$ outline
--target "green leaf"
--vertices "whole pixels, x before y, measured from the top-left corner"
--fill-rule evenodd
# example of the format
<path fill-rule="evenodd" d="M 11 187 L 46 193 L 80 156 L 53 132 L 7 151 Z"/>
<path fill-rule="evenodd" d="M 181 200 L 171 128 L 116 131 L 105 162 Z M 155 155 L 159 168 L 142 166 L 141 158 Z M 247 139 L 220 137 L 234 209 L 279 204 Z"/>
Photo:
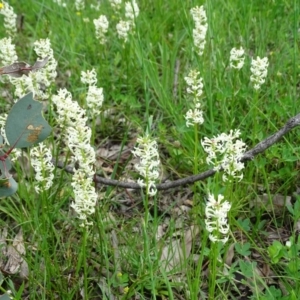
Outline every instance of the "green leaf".
<path fill-rule="evenodd" d="M 244 261 L 240 260 L 239 263 L 239 267 L 240 265 L 241 272 L 245 277 L 249 278 L 253 277 L 257 263 L 256 262 L 252 262 Z"/>
<path fill-rule="evenodd" d="M 268 247 L 268 252 L 270 257 L 273 264 L 277 264 L 282 257 L 285 257 L 286 253 L 287 254 L 285 249 L 283 245 L 278 241 L 274 240 L 272 245 Z"/>
<path fill-rule="evenodd" d="M 251 225 L 250 219 L 246 218 L 248 219 L 241 220 L 243 219 L 238 219 L 237 221 L 241 229 L 242 229 L 247 232 L 251 231 L 250 230 L 250 223 Z"/>
<path fill-rule="evenodd" d="M 251 243 L 247 242 L 244 244 L 236 243 L 235 246 L 235 250 L 241 255 L 245 256 L 249 256 L 251 253 L 249 250 L 251 245 L 249 244 Z"/>
<path fill-rule="evenodd" d="M 29 93 L 18 101 L 12 108 L 7 118 L 5 126 L 5 130 L 8 141 L 10 145 L 16 148 L 23 148 L 31 146 L 36 143 L 41 142 L 48 137 L 51 132 L 51 128 L 41 114 L 43 105 L 39 102 L 33 99 L 33 93 Z"/>

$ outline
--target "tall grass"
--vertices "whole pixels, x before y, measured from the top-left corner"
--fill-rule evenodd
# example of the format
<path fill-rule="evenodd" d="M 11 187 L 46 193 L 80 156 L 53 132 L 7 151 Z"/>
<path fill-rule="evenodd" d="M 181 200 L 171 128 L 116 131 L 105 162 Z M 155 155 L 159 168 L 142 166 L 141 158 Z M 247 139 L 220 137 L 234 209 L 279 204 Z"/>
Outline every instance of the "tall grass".
<path fill-rule="evenodd" d="M 80 105 L 84 107 L 86 88 L 80 81 L 80 72 L 95 68 L 98 75 L 98 85 L 104 88 L 105 99 L 102 111 L 95 120 L 90 120 L 95 139 L 91 143 L 96 150 L 118 145 L 119 151 L 112 162 L 108 156 L 103 159 L 98 157 L 100 167 L 94 169 L 98 174 L 120 180 L 138 177 L 130 166 L 131 157 L 120 152 L 128 147 L 132 149 L 136 138 L 148 129 L 159 143 L 163 170 L 162 179 L 173 180 L 207 170 L 206 157 L 200 143 L 201 139 L 239 128 L 248 149 L 279 129 L 291 117 L 298 113 L 299 60 L 299 1 L 230 0 L 226 1 L 138 1 L 140 13 L 136 20 L 134 33 L 125 44 L 117 37 L 115 26 L 121 15 L 111 8 L 109 1 L 103 1 L 99 12 L 90 8 L 88 0 L 84 10 L 78 13 L 71 2 L 64 9 L 51 1 L 24 1 L 10 0 L 10 4 L 18 15 L 23 17 L 14 40 L 20 60 L 32 62 L 36 59 L 32 45 L 35 40 L 49 37 L 58 63 L 58 78 L 52 89 L 53 96 L 59 88 L 67 88 Z M 144 193 L 119 188 L 95 185 L 99 196 L 95 214 L 89 218 L 93 225 L 82 229 L 75 213 L 69 208 L 74 197 L 70 183 L 73 175 L 56 167 L 54 184 L 51 189 L 41 194 L 35 194 L 34 174 L 27 162 L 29 151 L 23 150 L 24 161 L 15 164 L 16 176 L 20 186 L 16 195 L 0 200 L 0 230 L 8 230 L 7 243 L 11 244 L 17 232 L 22 231 L 26 252 L 22 255 L 28 266 L 27 276 L 5 274 L 1 287 L 2 291 L 12 290 L 13 299 L 240 299 L 243 293 L 251 299 L 297 299 L 299 292 L 299 242 L 297 238 L 299 198 L 293 194 L 297 191 L 299 159 L 299 137 L 295 129 L 265 152 L 246 164 L 243 181 L 226 184 L 221 180 L 221 173 L 196 184 L 158 193 L 156 197 L 148 199 L 147 207 L 143 207 Z M 232 206 L 228 219 L 231 231 L 229 241 L 224 245 L 210 242 L 205 227 L 204 214 L 208 191 L 218 194 L 222 193 Z M 196 129 L 186 126 L 184 116 L 189 107 L 184 78 L 192 68 L 199 70 L 204 82 L 204 123 Z M 207 42 L 203 56 L 199 57 L 193 49 L 192 30 L 194 25 L 189 11 L 192 7 L 204 4 L 208 19 Z M 48 144 L 57 160 L 66 161 L 67 155 L 57 125 L 55 111 L 50 110 L 51 98 L 44 106 L 49 109 L 45 115 L 53 127 L 53 135 L 48 138 Z M 257 56 L 269 58 L 267 82 L 256 93 L 250 82 L 250 62 Z M 106 15 L 110 23 L 106 44 L 101 46 L 96 39 L 93 22 L 101 14 Z M 245 66 L 240 71 L 229 69 L 229 55 L 231 48 L 241 46 L 246 50 Z M 13 87 L 7 83 L 2 83 L 1 101 L 5 104 L 13 95 Z M 5 37 L 4 27 L 0 27 L 0 36 Z M 7 109 L 6 105 L 1 106 L 1 112 Z M 284 246 L 289 239 L 292 246 Z"/>

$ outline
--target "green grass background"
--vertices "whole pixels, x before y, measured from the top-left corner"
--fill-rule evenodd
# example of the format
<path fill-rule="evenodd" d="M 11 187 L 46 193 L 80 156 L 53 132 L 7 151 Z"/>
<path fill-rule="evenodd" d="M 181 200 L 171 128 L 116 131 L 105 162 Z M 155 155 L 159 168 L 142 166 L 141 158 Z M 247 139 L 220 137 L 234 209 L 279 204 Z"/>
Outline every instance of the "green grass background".
<path fill-rule="evenodd" d="M 49 37 L 58 63 L 58 79 L 52 90 L 54 95 L 59 88 L 67 88 L 73 96 L 83 106 L 86 89 L 80 81 L 80 72 L 95 68 L 98 74 L 98 85 L 104 88 L 105 99 L 103 111 L 113 108 L 116 115 L 114 119 L 101 115 L 101 125 L 93 128 L 97 138 L 92 142 L 97 149 L 107 138 L 118 144 L 128 144 L 133 133 L 141 133 L 146 130 L 149 118 L 153 116 L 151 133 L 159 143 L 163 165 L 171 180 L 192 175 L 194 170 L 204 171 L 209 168 L 205 163 L 205 156 L 198 139 L 196 158 L 194 130 L 186 127 L 184 116 L 189 107 L 184 78 L 192 68 L 199 70 L 204 81 L 203 101 L 205 121 L 198 131 L 199 138 L 210 137 L 234 129 L 240 129 L 248 149 L 282 127 L 288 119 L 299 112 L 300 57 L 299 53 L 300 7 L 299 0 L 237 0 L 219 1 L 139 0 L 140 13 L 136 21 L 136 32 L 125 45 L 118 39 L 115 28 L 121 14 L 112 9 L 108 1 L 102 1 L 99 12 L 90 8 L 91 1 L 86 1 L 86 8 L 78 14 L 71 0 L 64 9 L 51 1 L 12 1 L 8 1 L 17 14 L 23 17 L 15 41 L 20 61 L 34 62 L 33 41 Z M 170 214 L 176 202 L 163 212 L 157 205 L 153 215 L 149 209 L 132 209 L 130 217 L 119 213 L 120 207 L 114 196 L 122 191 L 112 188 L 102 189 L 96 213 L 92 217 L 93 225 L 83 238 L 78 221 L 69 211 L 72 194 L 70 175 L 57 169 L 55 183 L 49 192 L 39 195 L 34 193 L 34 178 L 17 167 L 20 184 L 17 195 L 0 200 L 1 227 L 9 226 L 9 235 L 13 238 L 16 232 L 22 227 L 26 252 L 25 260 L 29 263 L 29 278 L 21 281 L 7 275 L 2 285 L 3 292 L 10 288 L 17 299 L 53 299 L 82 299 L 82 293 L 89 299 L 206 299 L 211 281 L 205 271 L 212 247 L 207 239 L 203 215 L 205 199 L 208 189 L 215 193 L 224 192 L 232 207 L 229 219 L 232 234 L 229 241 L 215 256 L 224 264 L 231 244 L 236 246 L 234 263 L 228 267 L 227 275 L 218 276 L 213 299 L 240 299 L 237 291 L 233 292 L 235 274 L 242 274 L 251 287 L 250 299 L 297 299 L 300 290 L 299 245 L 295 228 L 299 213 L 284 209 L 279 213 L 256 205 L 255 200 L 258 194 L 266 193 L 271 204 L 274 195 L 291 196 L 297 190 L 299 179 L 299 130 L 295 129 L 279 142 L 247 164 L 242 181 L 227 188 L 220 180 L 220 175 L 193 186 L 193 208 L 186 217 L 184 226 L 179 230 L 184 234 L 187 227 L 194 225 L 200 230 L 193 242 L 192 253 L 200 256 L 195 265 L 191 255 L 184 260 L 184 269 L 170 275 L 159 261 L 160 252 L 176 230 L 176 218 Z M 271 261 L 268 248 L 272 242 L 267 239 L 270 227 L 277 233 L 284 231 L 293 238 L 296 246 L 289 257 L 296 267 L 293 273 L 287 266 L 288 262 L 282 258 L 276 263 Z M 205 5 L 208 19 L 207 42 L 203 56 L 199 57 L 193 50 L 192 30 L 194 25 L 189 10 L 196 5 Z M 269 66 L 266 82 L 257 93 L 250 84 L 250 62 L 257 56 L 269 58 Z M 93 22 L 101 14 L 106 15 L 110 23 L 106 44 L 101 46 L 96 39 Z M 246 50 L 245 64 L 241 72 L 229 68 L 230 49 L 241 46 Z M 271 288 L 266 275 L 254 273 L 255 264 L 270 267 L 275 284 Z M 168 217 L 167 235 L 157 243 L 155 236 L 158 227 L 166 222 Z M 178 197 L 178 190 L 157 195 L 158 200 L 167 197 Z M 61 151 L 52 137 L 53 155 Z M 126 123 L 119 127 L 115 124 L 118 119 L 126 119 Z M 1 87 L 13 93 L 13 87 L 3 83 Z M 48 118 L 55 129 L 55 114 Z M 3 25 L 0 29 L 1 38 L 6 36 Z M 119 242 L 117 251 L 113 240 L 115 235 Z M 176 73 L 178 77 L 175 96 L 174 89 Z M 255 260 L 254 253 L 259 253 L 260 262 Z M 284 248 L 277 246 L 278 252 L 284 253 Z M 299 202 L 296 198 L 293 204 L 296 209 Z M 150 219 L 145 223 L 145 214 L 150 215 Z M 127 294 L 122 290 L 126 287 L 130 288 Z M 238 239 L 239 233 L 247 239 Z M 135 200 L 141 201 L 140 193 Z"/>

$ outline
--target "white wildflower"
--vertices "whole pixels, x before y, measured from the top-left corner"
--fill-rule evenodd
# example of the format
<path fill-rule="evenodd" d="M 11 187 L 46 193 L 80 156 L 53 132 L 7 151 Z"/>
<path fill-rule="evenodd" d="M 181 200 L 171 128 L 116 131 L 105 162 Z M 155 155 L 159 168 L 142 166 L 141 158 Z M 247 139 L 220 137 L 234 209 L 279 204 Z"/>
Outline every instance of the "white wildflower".
<path fill-rule="evenodd" d="M 117 33 L 119 38 L 124 40 L 126 42 L 128 38 L 128 35 L 130 31 L 132 23 L 129 21 L 125 21 L 121 20 L 121 22 L 120 20 L 116 26 Z"/>
<path fill-rule="evenodd" d="M 132 1 L 125 2 L 125 20 L 121 20 L 117 23 L 116 28 L 118 36 L 121 39 L 125 41 L 123 42 L 127 42 L 129 34 L 133 32 L 135 28 L 135 19 L 139 14 L 139 8 L 137 3 L 136 0 L 132 0 Z"/>
<path fill-rule="evenodd" d="M 95 207 L 97 200 L 97 195 L 94 188 L 93 183 L 93 178 L 85 176 L 87 174 L 80 169 L 75 171 L 72 177 L 72 182 L 71 184 L 73 188 L 74 194 L 74 202 L 71 203 L 71 206 L 78 215 L 78 217 L 81 221 L 83 226 L 91 225 L 92 223 L 87 221 L 87 217 L 95 212 Z"/>
<path fill-rule="evenodd" d="M 94 68 L 85 72 L 83 70 L 81 73 L 81 82 L 89 85 L 86 100 L 86 104 L 88 109 L 88 113 L 90 113 L 92 117 L 100 113 L 100 110 L 104 101 L 103 88 L 100 88 L 96 87 L 97 79 L 97 74 Z"/>
<path fill-rule="evenodd" d="M 203 91 L 203 78 L 199 77 L 200 73 L 200 72 L 195 70 L 191 70 L 188 75 L 184 78 L 187 84 L 187 93 L 190 94 L 191 94 L 198 98 L 199 97 L 202 95 Z"/>
<path fill-rule="evenodd" d="M 74 202 L 70 205 L 76 212 L 83 226 L 91 224 L 87 220 L 87 216 L 94 213 L 97 199 L 97 194 L 93 185 L 93 180 L 94 172 L 93 167 L 96 161 L 95 149 L 90 145 L 91 133 L 91 129 L 86 125 L 87 119 L 85 115 L 85 111 L 80 107 L 78 103 L 72 100 L 72 94 L 65 89 L 63 89 L 58 91 L 58 95 L 52 96 L 52 101 L 56 106 L 58 115 L 57 120 L 60 126 L 64 128 L 64 137 L 67 145 L 73 155 L 72 158 L 73 163 L 78 162 L 79 167 L 75 172 L 72 178 L 72 185 L 74 193 Z"/>
<path fill-rule="evenodd" d="M 285 245 L 287 248 L 291 248 L 292 244 L 292 241 L 290 240 L 288 241 L 286 241 Z"/>
<path fill-rule="evenodd" d="M 108 30 L 109 24 L 107 17 L 105 15 L 101 15 L 98 19 L 94 19 L 93 21 L 95 28 L 96 34 L 96 38 L 99 40 L 100 44 L 105 44 L 106 40 L 105 35 L 106 34 Z"/>
<path fill-rule="evenodd" d="M 15 92 L 14 92 L 16 99 L 16 101 L 20 98 L 22 97 L 29 92 L 33 92 L 35 98 L 40 88 L 39 80 L 44 81 L 44 78 L 43 78 L 38 75 L 40 75 L 39 73 L 35 74 L 35 72 L 31 72 L 27 75 L 29 76 L 24 75 L 21 77 L 16 78 L 12 77 L 13 78 L 9 77 L 10 82 L 15 86 Z M 42 89 L 40 93 L 43 93 Z"/>
<path fill-rule="evenodd" d="M 206 40 L 205 39 L 208 27 L 206 13 L 203 6 L 196 6 L 190 10 L 192 16 L 195 23 L 195 27 L 193 30 L 193 38 L 195 47 L 197 50 L 198 55 L 202 56 L 206 42 Z"/>
<path fill-rule="evenodd" d="M 40 100 L 44 100 L 49 98 L 50 94 L 49 95 L 50 90 L 49 88 L 51 84 L 55 82 L 55 79 L 57 75 L 56 69 L 57 63 L 53 55 L 53 51 L 51 47 L 51 43 L 49 39 L 40 39 L 34 43 L 34 49 L 39 58 L 38 60 L 43 60 L 47 57 L 48 59 L 46 65 L 42 68 L 33 72 L 29 72 L 28 76 L 24 76 L 16 78 L 10 78 L 11 83 L 16 86 L 15 96 L 19 98 L 30 92 L 34 92 L 34 97 Z"/>
<path fill-rule="evenodd" d="M 77 11 L 81 11 L 84 10 L 85 6 L 85 4 L 84 0 L 75 0 L 75 7 Z"/>
<path fill-rule="evenodd" d="M 109 0 L 110 3 L 112 7 L 113 8 L 117 10 L 119 10 L 121 6 L 122 2 L 122 0 Z"/>
<path fill-rule="evenodd" d="M 252 76 L 251 74 L 250 80 L 253 84 L 254 85 L 254 89 L 258 90 L 265 81 L 265 79 L 267 75 L 268 62 L 268 58 L 266 57 L 263 58 L 257 57 L 257 59 L 252 59 L 251 66 L 250 71 L 251 69 Z"/>
<path fill-rule="evenodd" d="M 245 55 L 244 57 L 245 52 L 243 48 L 241 46 L 240 49 L 232 48 L 230 52 L 230 67 L 233 68 L 240 70 L 243 66 L 244 65 Z"/>
<path fill-rule="evenodd" d="M 244 177 L 241 171 L 244 167 L 244 164 L 240 161 L 244 154 L 246 149 L 246 144 L 242 141 L 237 139 L 240 135 L 240 130 L 233 131 L 232 129 L 228 135 L 224 133 L 210 139 L 206 137 L 201 141 L 202 146 L 204 150 L 208 155 L 206 159 L 206 162 L 213 165 L 215 170 L 218 171 L 222 168 L 224 170 L 223 181 L 227 181 L 229 176 L 231 180 L 231 178 L 239 178 L 240 180 Z"/>
<path fill-rule="evenodd" d="M 85 72 L 86 71 L 81 71 L 81 82 L 85 84 L 92 85 L 96 85 L 97 81 L 97 74 L 95 69 L 91 69 L 93 70 L 88 70 Z"/>
<path fill-rule="evenodd" d="M 143 137 L 139 137 L 137 140 L 138 146 L 136 146 L 132 152 L 133 155 L 140 158 L 140 163 L 135 166 L 140 175 L 144 177 L 144 179 L 139 179 L 138 184 L 142 187 L 147 187 L 147 193 L 149 196 L 153 196 L 158 192 L 155 185 L 155 181 L 159 178 L 159 172 L 160 162 L 158 150 L 156 141 L 152 139 L 148 134 Z"/>
<path fill-rule="evenodd" d="M 227 214 L 231 208 L 231 204 L 227 201 L 223 201 L 225 196 L 219 194 L 216 200 L 213 195 L 209 193 L 208 200 L 206 204 L 205 212 L 206 218 L 205 222 L 207 231 L 210 232 L 209 237 L 212 242 L 222 241 L 220 242 L 226 243 L 228 239 L 229 225 L 227 219 Z"/>
<path fill-rule="evenodd" d="M 200 98 L 203 92 L 203 79 L 199 76 L 200 74 L 201 73 L 195 70 L 191 70 L 188 75 L 184 78 L 187 84 L 187 93 L 192 96 L 193 105 L 193 109 L 189 109 L 186 114 L 185 116 L 186 122 L 186 126 L 188 127 L 197 124 L 203 124 L 204 120 L 203 116 L 203 112 L 201 109 L 201 103 Z"/>
<path fill-rule="evenodd" d="M 72 100 L 72 96 L 70 92 L 65 89 L 60 89 L 57 95 L 53 95 L 52 97 L 52 101 L 55 106 L 56 104 L 58 114 L 56 120 L 60 127 L 65 128 L 65 127 L 74 126 L 75 128 L 80 126 L 84 126 L 87 120 L 87 118 L 85 115 L 85 111 L 80 107 L 78 103 Z"/>
<path fill-rule="evenodd" d="M 53 184 L 54 174 L 53 175 L 54 166 L 51 161 L 52 157 L 50 149 L 46 147 L 47 146 L 43 143 L 39 143 L 38 145 L 30 150 L 31 164 L 35 171 L 35 180 L 37 181 L 35 185 L 35 189 L 37 193 L 48 190 L 52 185 Z"/>
<path fill-rule="evenodd" d="M 7 38 L 0 39 L 0 55 L 1 65 L 6 66 L 4 65 L 9 65 L 17 61 L 18 59 L 17 52 L 16 54 L 15 46 L 12 42 L 11 37 Z"/>
<path fill-rule="evenodd" d="M 90 112 L 92 116 L 98 115 L 100 112 L 101 107 L 102 109 L 103 100 L 104 102 L 103 88 L 99 88 L 95 86 L 89 86 L 86 101 L 88 109 L 89 107 L 89 112 Z"/>
<path fill-rule="evenodd" d="M 90 145 L 91 135 L 91 128 L 87 126 L 82 126 L 80 127 L 71 127 L 67 128 L 66 135 L 66 143 L 73 155 L 72 160 L 74 162 L 78 162 L 80 169 L 84 170 L 88 177 L 93 177 L 94 174 L 93 169 L 93 165 L 95 164 L 96 158 L 94 148 Z"/>
<path fill-rule="evenodd" d="M 193 110 L 191 109 L 187 111 L 186 116 L 185 114 L 186 124 L 187 127 L 192 126 L 196 124 L 198 124 L 200 125 L 204 123 L 203 112 L 203 111 L 197 108 L 196 108 Z"/>
<path fill-rule="evenodd" d="M 125 17 L 128 19 L 133 21 L 139 14 L 139 8 L 137 2 L 134 0 L 130 1 L 132 2 L 125 2 Z"/>
<path fill-rule="evenodd" d="M 96 4 L 91 4 L 90 7 L 92 10 L 99 11 L 100 9 L 101 4 L 100 1 Z"/>
<path fill-rule="evenodd" d="M 39 60 L 43 60 L 44 58 L 48 57 L 48 59 L 47 64 L 39 71 L 43 72 L 45 77 L 47 77 L 48 81 L 51 83 L 55 82 L 54 81 L 57 76 L 57 70 L 56 72 L 57 63 L 56 58 L 55 60 L 53 50 L 51 47 L 51 43 L 49 39 L 45 39 L 41 39 L 34 42 L 34 49 L 37 55 L 39 56 Z"/>
<path fill-rule="evenodd" d="M 3 1 L 2 2 L 0 8 L 0 14 L 4 15 L 4 26 L 6 30 L 7 35 L 12 37 L 16 34 L 17 30 L 17 26 L 16 23 L 17 19 L 17 15 L 14 13 L 13 9 L 7 2 Z"/>

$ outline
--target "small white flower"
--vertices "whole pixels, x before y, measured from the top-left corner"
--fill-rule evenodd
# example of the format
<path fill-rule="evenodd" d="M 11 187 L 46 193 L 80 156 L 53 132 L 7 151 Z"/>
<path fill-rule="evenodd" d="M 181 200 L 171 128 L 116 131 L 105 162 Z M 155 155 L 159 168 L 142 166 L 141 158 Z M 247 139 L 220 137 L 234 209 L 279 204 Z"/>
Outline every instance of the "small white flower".
<path fill-rule="evenodd" d="M 265 81 L 265 79 L 267 75 L 268 62 L 268 58 L 266 57 L 263 58 L 257 57 L 257 59 L 252 59 L 251 66 L 251 68 L 250 69 L 252 74 L 250 78 L 250 81 L 253 83 L 254 89 L 258 90 Z"/>
<path fill-rule="evenodd" d="M 153 196 L 158 192 L 155 185 L 155 181 L 159 178 L 159 172 L 160 162 L 158 150 L 156 141 L 152 139 L 149 135 L 145 135 L 147 136 L 137 138 L 138 147 L 137 145 L 132 152 L 133 155 L 140 158 L 140 163 L 135 166 L 140 175 L 144 177 L 144 180 L 140 179 L 136 182 L 142 187 L 147 186 L 147 193 L 149 196 Z"/>
<path fill-rule="evenodd" d="M 99 11 L 100 10 L 100 6 L 101 6 L 100 0 L 99 1 L 97 4 L 91 4 L 90 7 L 92 10 Z"/>
<path fill-rule="evenodd" d="M 93 166 L 96 160 L 95 152 L 93 148 L 90 144 L 91 134 L 91 129 L 87 126 L 82 127 L 69 127 L 66 132 L 66 143 L 73 155 L 72 161 L 79 163 L 80 169 L 84 170 L 87 176 L 92 177 L 94 174 L 92 166 Z"/>
<path fill-rule="evenodd" d="M 48 190 L 52 185 L 53 184 L 54 174 L 53 175 L 54 166 L 51 161 L 52 157 L 50 149 L 46 147 L 47 146 L 43 143 L 39 143 L 38 145 L 30 150 L 31 164 L 34 169 L 36 173 L 35 178 L 37 182 L 35 186 L 35 189 L 37 193 Z"/>
<path fill-rule="evenodd" d="M 213 165 L 216 171 L 223 169 L 225 173 L 223 176 L 224 181 L 228 180 L 228 176 L 231 178 L 238 178 L 240 181 L 243 177 L 243 174 L 241 174 L 242 169 L 244 168 L 244 164 L 240 160 L 243 156 L 245 152 L 246 148 L 246 144 L 242 141 L 237 139 L 240 134 L 240 130 L 231 130 L 229 134 L 223 133 L 217 136 L 210 139 L 206 137 L 201 141 L 202 146 L 204 150 L 208 155 L 206 159 L 206 162 Z"/>
<path fill-rule="evenodd" d="M 197 50 L 198 55 L 202 56 L 206 42 L 206 40 L 205 39 L 208 27 L 206 13 L 203 6 L 198 7 L 198 5 L 190 10 L 192 16 L 195 23 L 195 27 L 193 30 L 193 38 L 195 47 Z"/>
<path fill-rule="evenodd" d="M 106 40 L 105 35 L 106 34 L 108 30 L 109 24 L 107 17 L 105 15 L 101 15 L 98 19 L 94 19 L 93 21 L 95 28 L 96 34 L 96 38 L 99 40 L 100 44 L 105 44 Z"/>
<path fill-rule="evenodd" d="M 89 107 L 89 112 L 90 112 L 92 116 L 98 115 L 99 114 L 102 107 L 103 101 L 104 101 L 103 88 L 99 88 L 91 85 L 90 87 L 89 85 L 86 101 L 88 109 Z"/>
<path fill-rule="evenodd" d="M 132 2 L 125 2 L 125 17 L 128 19 L 133 21 L 139 14 L 139 8 L 136 1 L 134 0 L 130 1 Z"/>
<path fill-rule="evenodd" d="M 199 97 L 202 95 L 203 91 L 203 78 L 199 77 L 200 73 L 200 72 L 195 70 L 191 70 L 188 75 L 184 78 L 188 86 L 187 89 L 187 93 L 190 94 L 191 94 L 198 98 Z"/>
<path fill-rule="evenodd" d="M 72 127 L 80 127 L 85 126 L 87 119 L 85 115 L 85 111 L 80 107 L 78 103 L 72 100 L 72 96 L 70 92 L 65 89 L 60 89 L 57 95 L 52 95 L 52 101 L 55 106 L 56 104 L 58 115 L 56 120 L 60 127 L 64 128 L 69 126 Z"/>
<path fill-rule="evenodd" d="M 195 70 L 191 70 L 188 75 L 184 78 L 187 84 L 187 93 L 192 97 L 193 103 L 194 108 L 188 110 L 185 116 L 186 122 L 186 126 L 188 127 L 197 124 L 203 124 L 204 120 L 203 116 L 203 112 L 201 109 L 201 105 L 200 98 L 203 92 L 203 79 L 199 76 L 200 72 Z"/>
<path fill-rule="evenodd" d="M 12 36 L 12 37 L 16 34 L 17 30 L 17 26 L 16 23 L 17 19 L 17 15 L 14 13 L 13 9 L 7 2 L 3 1 L 2 2 L 2 7 L 0 10 L 0 14 L 4 15 L 4 26 L 6 30 L 7 35 Z"/>
<path fill-rule="evenodd" d="M 204 123 L 203 112 L 203 111 L 198 109 L 198 108 L 193 109 L 195 110 L 189 109 L 185 116 L 186 121 L 186 125 L 187 127 L 192 126 L 196 124 L 200 124 L 200 125 Z"/>
<path fill-rule="evenodd" d="M 232 50 L 230 52 L 230 67 L 233 68 L 240 70 L 243 67 L 245 58 L 244 56 L 245 52 L 243 48 L 241 46 L 240 49 L 232 48 Z"/>
<path fill-rule="evenodd" d="M 124 40 L 126 42 L 128 38 L 128 34 L 130 30 L 131 26 L 132 23 L 129 21 L 125 21 L 121 20 L 116 26 L 117 33 L 119 38 Z"/>
<path fill-rule="evenodd" d="M 97 79 L 97 74 L 94 68 L 93 70 L 89 70 L 86 72 L 82 71 L 81 74 L 81 82 L 89 85 L 86 100 L 86 104 L 88 109 L 88 113 L 92 116 L 99 114 L 104 100 L 103 89 L 104 88 L 100 88 L 96 87 Z"/>
<path fill-rule="evenodd" d="M 117 10 L 119 10 L 121 6 L 122 2 L 122 0 L 109 0 L 110 3 L 112 7 L 116 9 Z"/>
<path fill-rule="evenodd" d="M 74 201 L 71 205 L 78 215 L 78 217 L 82 222 L 82 227 L 90 224 L 87 220 L 87 216 L 94 213 L 97 199 L 97 194 L 94 187 L 93 180 L 94 172 L 93 167 L 96 161 L 95 149 L 91 146 L 90 141 L 92 133 L 91 128 L 86 125 L 87 119 L 85 115 L 85 111 L 80 107 L 78 103 L 72 100 L 72 94 L 65 89 L 63 89 L 58 91 L 58 95 L 52 96 L 52 101 L 56 106 L 58 115 L 57 120 L 60 126 L 64 128 L 64 139 L 68 147 L 73 155 L 72 158 L 73 163 L 78 162 L 79 167 L 75 172 L 72 178 L 72 185 L 74 193 Z"/>
<path fill-rule="evenodd" d="M 10 37 L 8 38 L 4 38 L 0 40 L 0 56 L 1 64 L 4 65 L 9 65 L 17 61 L 18 59 L 17 52 L 16 54 L 15 46 L 16 45 L 12 44 L 12 41 Z"/>
<path fill-rule="evenodd" d="M 35 73 L 39 72 L 44 79 L 39 83 L 47 87 L 48 87 L 53 83 L 54 83 L 57 76 L 57 70 L 56 72 L 57 64 L 58 64 L 54 56 L 54 53 L 52 48 L 51 45 L 50 39 L 46 38 L 48 39 L 41 39 L 34 42 L 34 49 L 36 53 L 39 57 L 39 60 L 42 60 L 48 57 L 48 60 L 46 65 Z"/>
<path fill-rule="evenodd" d="M 49 98 L 50 94 L 49 86 L 54 82 L 57 75 L 56 69 L 57 63 L 53 55 L 53 51 L 51 47 L 51 43 L 49 39 L 40 39 L 34 43 L 34 49 L 36 53 L 39 57 L 39 60 L 44 60 L 47 56 L 48 60 L 44 67 L 34 72 L 29 72 L 28 76 L 24 76 L 17 78 L 10 77 L 11 82 L 16 88 L 15 95 L 19 98 L 30 92 L 30 91 L 34 93 L 34 97 L 38 98 L 40 100 L 44 100 Z"/>
<path fill-rule="evenodd" d="M 223 201 L 225 196 L 219 194 L 216 200 L 213 195 L 209 193 L 208 200 L 206 204 L 205 212 L 206 218 L 205 222 L 207 231 L 210 233 L 209 237 L 212 242 L 220 241 L 226 243 L 228 239 L 229 225 L 227 221 L 227 214 L 231 208 L 231 204 L 227 201 Z"/>
<path fill-rule="evenodd" d="M 75 0 L 75 7 L 77 11 L 81 11 L 84 10 L 85 6 L 85 4 L 84 0 Z"/>
<path fill-rule="evenodd" d="M 194 21 L 197 25 L 203 25 L 207 24 L 207 20 L 206 13 L 204 7 L 205 6 L 196 6 L 190 10 L 190 12 Z"/>
<path fill-rule="evenodd" d="M 286 244 L 285 244 L 287 248 L 291 248 L 292 244 L 292 242 L 290 241 L 286 241 Z"/>
<path fill-rule="evenodd" d="M 81 72 L 81 82 L 85 84 L 92 85 L 96 85 L 97 81 L 97 74 L 95 69 L 91 69 L 93 70 L 87 70 L 86 72 L 82 71 Z"/>
<path fill-rule="evenodd" d="M 71 184 L 73 188 L 74 194 L 74 202 L 70 205 L 78 215 L 78 217 L 81 221 L 83 226 L 91 225 L 91 223 L 87 221 L 87 217 L 95 212 L 95 206 L 97 202 L 97 194 L 93 185 L 93 180 L 91 177 L 87 177 L 85 172 L 80 169 L 75 171 L 72 177 L 72 182 Z"/>

